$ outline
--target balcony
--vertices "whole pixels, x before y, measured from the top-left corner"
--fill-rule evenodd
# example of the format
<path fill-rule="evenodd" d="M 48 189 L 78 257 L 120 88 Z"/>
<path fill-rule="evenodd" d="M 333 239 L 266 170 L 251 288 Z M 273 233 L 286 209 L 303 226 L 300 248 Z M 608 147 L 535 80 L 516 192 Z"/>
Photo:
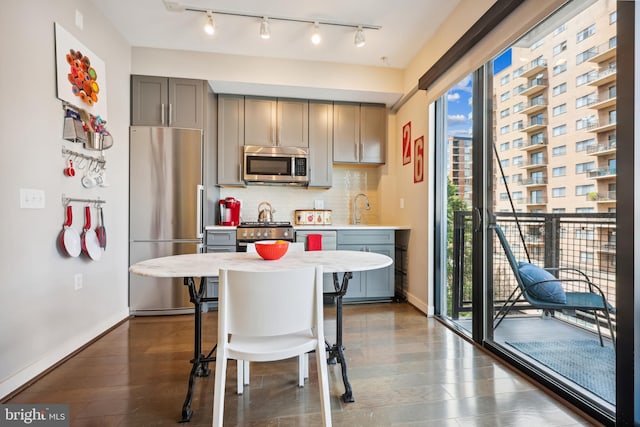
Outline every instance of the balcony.
<path fill-rule="evenodd" d="M 617 79 L 617 67 L 607 67 L 600 71 L 595 79 L 589 82 L 588 85 L 593 86 L 602 86 L 611 83 Z"/>
<path fill-rule="evenodd" d="M 604 167 L 602 168 L 598 168 L 587 172 L 587 177 L 593 179 L 599 180 L 600 179 L 607 179 L 615 177 L 617 172 L 615 167 Z"/>
<path fill-rule="evenodd" d="M 587 154 L 593 156 L 603 156 L 616 153 L 616 139 L 612 139 L 604 143 L 600 143 L 587 149 Z"/>
<path fill-rule="evenodd" d="M 546 128 L 547 124 L 547 122 L 546 118 L 542 117 L 534 117 L 530 119 L 528 123 L 521 131 L 528 133 L 539 131 Z"/>
<path fill-rule="evenodd" d="M 548 87 L 547 80 L 542 78 L 537 78 L 530 81 L 526 88 L 525 88 L 518 94 L 525 96 L 530 96 L 539 92 Z"/>
<path fill-rule="evenodd" d="M 598 133 L 607 132 L 616 129 L 616 121 L 605 122 L 601 122 L 597 121 L 599 122 L 592 122 L 588 124 L 587 123 L 586 130 L 589 132 Z"/>
<path fill-rule="evenodd" d="M 531 139 L 519 148 L 524 151 L 529 151 L 546 147 L 548 143 L 547 139 L 545 138 L 540 138 L 533 140 Z"/>
<path fill-rule="evenodd" d="M 593 192 L 585 195 L 586 200 L 595 202 L 600 203 L 609 203 L 616 202 L 616 191 L 614 190 L 612 191 L 608 191 L 603 193 Z"/>
<path fill-rule="evenodd" d="M 521 185 L 528 187 L 542 186 L 547 185 L 548 181 L 547 177 L 545 176 L 541 176 L 543 177 L 532 177 L 525 179 L 521 181 Z"/>
<path fill-rule="evenodd" d="M 597 52 L 595 56 L 589 58 L 589 62 L 596 63 L 600 63 L 615 58 L 617 53 L 617 43 L 613 43 L 607 42 L 597 47 Z"/>
<path fill-rule="evenodd" d="M 522 78 L 529 78 L 546 71 L 547 63 L 546 59 L 542 58 L 537 58 L 539 59 L 534 60 L 528 65 L 523 70 L 519 77 Z"/>
<path fill-rule="evenodd" d="M 615 105 L 617 101 L 617 97 L 618 96 L 614 95 L 612 96 L 599 98 L 594 100 L 588 104 L 588 108 L 599 110 L 611 107 Z"/>
<path fill-rule="evenodd" d="M 546 167 L 548 162 L 547 161 L 546 157 L 544 157 L 540 159 L 539 158 L 528 160 L 530 161 L 525 162 L 521 165 L 519 166 L 523 169 L 532 169 Z"/>
<path fill-rule="evenodd" d="M 529 115 L 544 110 L 548 105 L 547 99 L 541 98 L 535 98 L 530 100 L 527 106 L 520 111 L 521 113 Z"/>

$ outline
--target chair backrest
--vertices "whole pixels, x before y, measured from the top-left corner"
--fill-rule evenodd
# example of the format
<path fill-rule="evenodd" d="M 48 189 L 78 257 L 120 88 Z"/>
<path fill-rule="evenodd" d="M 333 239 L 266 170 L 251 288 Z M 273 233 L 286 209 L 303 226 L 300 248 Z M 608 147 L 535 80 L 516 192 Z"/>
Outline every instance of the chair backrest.
<path fill-rule="evenodd" d="M 319 336 L 323 336 L 322 291 L 322 266 L 299 269 L 264 272 L 257 272 L 226 270 L 220 270 L 219 305 L 219 331 L 229 334 L 243 336 L 272 336 L 289 334 L 305 330 L 314 329 Z"/>
<path fill-rule="evenodd" d="M 519 268 L 518 262 L 515 257 L 501 227 L 497 224 L 493 224 L 488 228 L 492 228 L 495 232 L 500 242 L 506 256 L 509 264 L 513 272 L 517 282 L 521 290 L 525 291 L 525 287 L 521 278 Z"/>

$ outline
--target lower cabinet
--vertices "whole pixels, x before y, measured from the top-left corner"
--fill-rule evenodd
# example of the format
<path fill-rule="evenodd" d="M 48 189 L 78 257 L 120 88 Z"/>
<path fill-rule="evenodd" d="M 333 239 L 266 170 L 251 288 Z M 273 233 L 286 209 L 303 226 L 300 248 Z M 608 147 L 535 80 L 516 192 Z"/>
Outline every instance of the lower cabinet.
<path fill-rule="evenodd" d="M 386 300 L 394 298 L 394 264 L 385 268 L 361 272 L 354 272 L 345 297 L 345 301 L 372 300 Z M 395 230 L 362 230 L 338 230 L 337 250 L 351 250 L 378 253 L 389 256 L 395 262 Z"/>
<path fill-rule="evenodd" d="M 205 253 L 236 252 L 236 229 L 231 230 L 206 230 L 205 237 Z M 207 278 L 206 285 L 206 297 L 218 297 L 218 289 L 219 281 L 218 277 Z M 210 309 L 217 309 L 217 302 L 210 302 L 203 305 L 203 311 L 207 311 Z"/>

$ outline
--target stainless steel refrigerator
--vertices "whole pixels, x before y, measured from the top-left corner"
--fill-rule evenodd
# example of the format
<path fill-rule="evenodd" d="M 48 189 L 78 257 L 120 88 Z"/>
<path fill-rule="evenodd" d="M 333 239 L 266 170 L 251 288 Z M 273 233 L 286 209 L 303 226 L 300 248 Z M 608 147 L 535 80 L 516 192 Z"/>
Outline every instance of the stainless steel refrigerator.
<path fill-rule="evenodd" d="M 180 128 L 135 126 L 130 128 L 130 238 L 129 265 L 147 259 L 166 256 L 201 252 L 202 247 L 204 210 L 203 203 L 203 138 L 201 130 Z M 189 301 L 189 294 L 181 279 L 170 279 L 146 277 L 129 274 L 129 304 L 131 314 L 140 315 L 175 314 L 193 312 L 193 306 Z"/>

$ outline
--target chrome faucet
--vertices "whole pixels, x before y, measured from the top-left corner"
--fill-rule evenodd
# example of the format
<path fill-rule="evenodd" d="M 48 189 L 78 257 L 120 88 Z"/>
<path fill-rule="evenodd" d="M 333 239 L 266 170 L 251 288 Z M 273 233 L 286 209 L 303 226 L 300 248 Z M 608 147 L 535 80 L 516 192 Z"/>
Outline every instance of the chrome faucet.
<path fill-rule="evenodd" d="M 357 202 L 360 197 L 364 197 L 365 201 L 365 208 L 366 210 L 370 210 L 370 205 L 369 200 L 366 194 L 362 193 L 359 193 L 354 197 L 353 202 L 353 224 L 359 224 L 362 220 L 362 215 L 358 215 L 358 207 Z"/>

